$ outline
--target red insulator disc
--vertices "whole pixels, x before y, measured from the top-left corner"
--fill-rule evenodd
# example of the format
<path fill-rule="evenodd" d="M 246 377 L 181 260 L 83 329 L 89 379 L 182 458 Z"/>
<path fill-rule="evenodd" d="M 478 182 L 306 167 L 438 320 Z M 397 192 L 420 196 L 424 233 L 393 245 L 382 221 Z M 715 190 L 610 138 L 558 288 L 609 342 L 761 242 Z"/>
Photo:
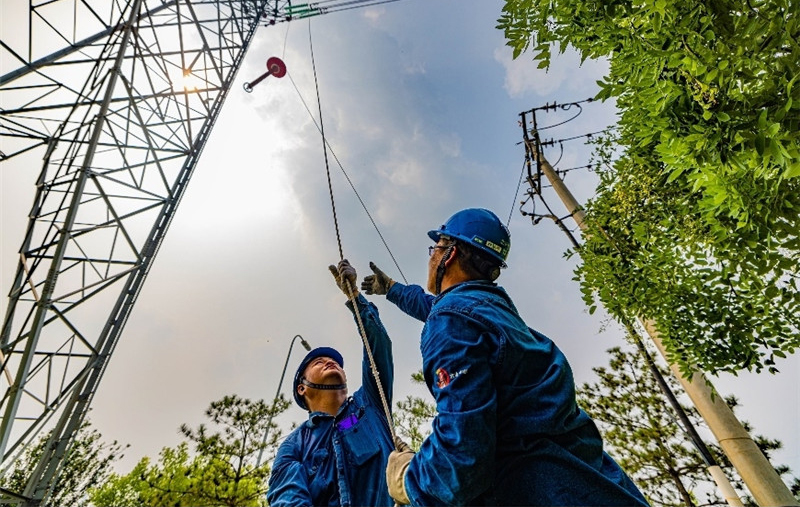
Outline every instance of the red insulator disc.
<path fill-rule="evenodd" d="M 267 61 L 266 65 L 268 70 L 272 76 L 280 78 L 286 75 L 287 69 L 285 64 L 280 58 L 276 57 L 270 57 Z"/>

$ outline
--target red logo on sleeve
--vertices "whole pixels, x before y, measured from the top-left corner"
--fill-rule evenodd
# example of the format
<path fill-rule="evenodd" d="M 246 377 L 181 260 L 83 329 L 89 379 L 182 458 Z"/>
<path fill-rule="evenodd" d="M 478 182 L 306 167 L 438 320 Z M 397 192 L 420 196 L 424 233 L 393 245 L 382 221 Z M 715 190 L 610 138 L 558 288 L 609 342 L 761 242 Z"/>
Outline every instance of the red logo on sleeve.
<path fill-rule="evenodd" d="M 441 389 L 446 387 L 450 384 L 451 378 L 449 373 L 443 368 L 439 368 L 435 371 L 438 378 L 437 387 Z"/>

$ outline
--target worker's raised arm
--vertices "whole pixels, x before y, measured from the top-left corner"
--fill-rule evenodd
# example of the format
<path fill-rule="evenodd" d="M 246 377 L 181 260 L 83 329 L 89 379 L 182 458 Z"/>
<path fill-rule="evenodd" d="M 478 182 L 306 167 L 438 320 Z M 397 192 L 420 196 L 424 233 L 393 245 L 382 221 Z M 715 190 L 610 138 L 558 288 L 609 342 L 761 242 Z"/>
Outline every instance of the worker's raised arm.
<path fill-rule="evenodd" d="M 359 295 L 357 300 L 358 309 L 372 354 L 387 401 L 389 407 L 392 406 L 394 372 L 392 348 L 392 343 L 379 317 L 378 309 L 371 303 L 366 300 L 363 295 Z M 377 384 L 372 371 L 366 348 L 364 348 L 362 366 L 362 384 L 376 403 L 381 404 Z M 347 306 L 353 311 L 352 303 L 348 301 Z"/>
<path fill-rule="evenodd" d="M 385 295 L 388 300 L 400 308 L 403 312 L 416 319 L 424 322 L 429 314 L 434 298 L 431 294 L 426 294 L 420 286 L 414 285 L 405 285 L 393 280 L 372 262 L 370 262 L 370 267 L 374 274 L 365 276 L 361 284 L 361 290 L 368 295 Z"/>
<path fill-rule="evenodd" d="M 420 321 L 425 322 L 431 310 L 435 297 L 427 293 L 419 285 L 406 285 L 399 283 L 395 283 L 387 293 L 387 300 L 394 304 L 405 313 L 414 318 Z"/>
<path fill-rule="evenodd" d="M 393 388 L 393 358 L 391 341 L 380 319 L 377 308 L 354 289 L 358 313 L 357 317 L 350 298 L 346 304 L 353 313 L 358 328 L 359 317 L 364 330 L 388 405 L 391 407 Z M 350 288 L 355 288 L 357 278 L 356 271 L 347 260 L 342 260 L 337 267 L 332 266 L 328 267 L 341 290 L 347 295 L 348 283 Z M 371 365 L 366 347 L 363 353 L 362 378 L 362 384 L 371 398 L 380 406 L 381 402 L 377 383 L 371 369 Z M 358 329 L 359 335 L 362 329 Z"/>

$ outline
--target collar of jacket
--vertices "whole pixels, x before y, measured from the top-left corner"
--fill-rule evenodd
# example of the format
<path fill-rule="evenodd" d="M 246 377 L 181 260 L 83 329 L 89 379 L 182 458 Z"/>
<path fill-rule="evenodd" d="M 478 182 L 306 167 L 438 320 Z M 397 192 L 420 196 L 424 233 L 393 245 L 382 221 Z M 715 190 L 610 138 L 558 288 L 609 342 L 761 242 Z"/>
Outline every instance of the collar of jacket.
<path fill-rule="evenodd" d="M 468 281 L 464 281 L 447 288 L 434 298 L 433 302 L 434 306 L 439 300 L 452 291 L 459 288 L 464 288 L 472 286 L 485 287 L 499 287 L 496 283 L 485 280 L 470 280 Z"/>
<path fill-rule="evenodd" d="M 349 405 L 354 401 L 352 396 L 349 396 L 345 401 L 340 407 L 335 417 L 328 413 L 319 411 L 310 413 L 309 416 L 308 422 L 311 427 L 317 426 L 327 419 L 331 419 L 338 420 L 346 410 Z"/>

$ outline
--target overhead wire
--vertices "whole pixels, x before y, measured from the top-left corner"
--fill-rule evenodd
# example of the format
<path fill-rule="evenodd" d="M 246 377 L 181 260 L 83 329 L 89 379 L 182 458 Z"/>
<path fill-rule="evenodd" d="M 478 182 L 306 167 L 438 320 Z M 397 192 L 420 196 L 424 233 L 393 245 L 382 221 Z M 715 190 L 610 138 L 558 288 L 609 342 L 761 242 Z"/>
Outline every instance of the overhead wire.
<path fill-rule="evenodd" d="M 593 98 L 582 101 L 560 105 L 555 103 L 531 109 L 520 113 L 521 119 L 519 123 L 523 131 L 523 143 L 525 147 L 525 158 L 522 167 L 528 167 L 528 175 L 530 188 L 527 192 L 527 198 L 521 203 L 520 210 L 523 216 L 530 216 L 533 224 L 538 224 L 542 218 L 550 218 L 566 234 L 576 249 L 580 247 L 572 232 L 567 226 L 564 220 L 572 215 L 560 217 L 555 214 L 545 199 L 542 190 L 551 186 L 542 183 L 542 166 L 541 157 L 535 153 L 541 153 L 544 147 L 559 145 L 560 153 L 557 161 L 551 165 L 555 169 L 564 156 L 564 142 L 585 138 L 590 139 L 595 135 L 603 133 L 610 129 L 556 140 L 552 139 L 543 141 L 540 137 L 539 131 L 569 123 L 577 118 L 584 111 L 580 104 L 584 102 L 592 102 Z M 536 112 L 560 109 L 567 110 L 574 106 L 579 107 L 579 112 L 567 120 L 552 125 L 541 127 L 538 122 Z M 547 210 L 546 214 L 536 213 L 536 207 L 537 198 Z M 535 175 L 531 169 L 531 159 L 536 161 L 536 170 Z M 528 212 L 523 209 L 529 201 L 532 206 L 532 211 Z M 528 129 L 527 114 L 531 115 L 530 123 L 532 128 Z M 573 170 L 578 168 L 571 168 L 562 172 Z M 563 171 L 556 170 L 559 174 Z"/>
<path fill-rule="evenodd" d="M 556 143 L 562 144 L 565 142 L 570 141 L 577 140 L 585 138 L 590 139 L 597 135 L 603 134 L 614 128 L 613 126 L 602 130 L 584 134 L 568 137 L 557 139 L 551 138 L 548 140 L 540 140 L 539 143 L 542 147 L 549 146 L 555 146 Z"/>
<path fill-rule="evenodd" d="M 527 162 L 523 161 L 517 187 L 514 196 L 508 218 L 506 223 L 506 227 L 509 227 L 511 218 L 514 211 L 521 186 L 525 173 L 526 163 Z"/>
<path fill-rule="evenodd" d="M 574 106 L 580 107 L 580 104 L 593 102 L 597 99 L 591 98 L 591 97 L 583 100 L 560 104 L 554 101 L 552 104 L 546 102 L 544 106 L 535 107 L 524 112 L 530 112 L 534 113 L 537 111 L 543 111 L 554 110 L 558 109 L 567 110 Z"/>
<path fill-rule="evenodd" d="M 302 19 L 335 12 L 341 12 L 354 9 L 380 5 L 396 2 L 400 0 L 350 0 L 342 2 L 341 0 L 321 0 L 323 1 L 296 5 L 288 12 L 286 22 L 290 19 Z M 323 4 L 332 4 L 329 6 L 324 6 Z"/>

